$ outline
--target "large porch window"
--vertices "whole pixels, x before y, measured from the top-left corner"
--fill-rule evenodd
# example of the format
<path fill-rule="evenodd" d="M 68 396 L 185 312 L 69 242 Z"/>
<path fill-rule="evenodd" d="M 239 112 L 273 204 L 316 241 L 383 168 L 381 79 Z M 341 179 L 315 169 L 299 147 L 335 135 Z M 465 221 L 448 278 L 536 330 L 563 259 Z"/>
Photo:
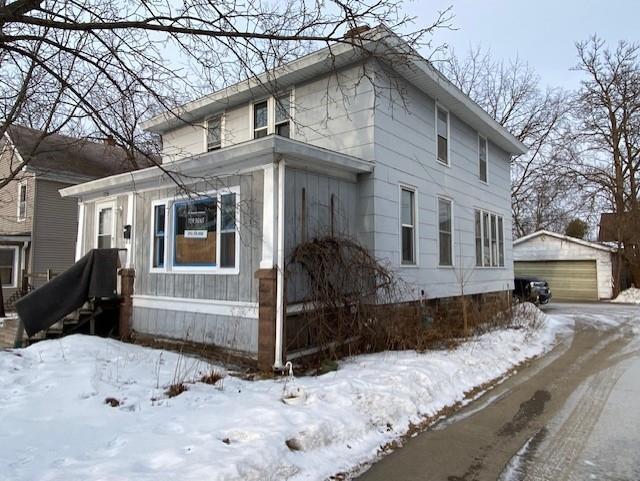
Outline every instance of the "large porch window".
<path fill-rule="evenodd" d="M 16 287 L 16 280 L 18 253 L 18 247 L 12 246 L 4 246 L 0 248 L 0 282 L 3 287 Z"/>

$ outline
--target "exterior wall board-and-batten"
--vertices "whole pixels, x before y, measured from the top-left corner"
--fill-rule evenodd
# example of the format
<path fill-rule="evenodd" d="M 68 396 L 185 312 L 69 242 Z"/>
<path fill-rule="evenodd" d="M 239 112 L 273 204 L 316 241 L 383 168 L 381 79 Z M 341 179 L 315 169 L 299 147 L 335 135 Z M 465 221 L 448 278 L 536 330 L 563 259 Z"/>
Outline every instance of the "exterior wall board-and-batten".
<path fill-rule="evenodd" d="M 546 231 L 541 231 L 517 240 L 514 244 L 514 253 L 515 269 L 517 274 L 535 275 L 542 278 L 549 277 L 557 283 L 561 281 L 564 285 L 551 286 L 554 299 L 610 299 L 613 293 L 612 256 L 613 249 L 605 246 Z"/>

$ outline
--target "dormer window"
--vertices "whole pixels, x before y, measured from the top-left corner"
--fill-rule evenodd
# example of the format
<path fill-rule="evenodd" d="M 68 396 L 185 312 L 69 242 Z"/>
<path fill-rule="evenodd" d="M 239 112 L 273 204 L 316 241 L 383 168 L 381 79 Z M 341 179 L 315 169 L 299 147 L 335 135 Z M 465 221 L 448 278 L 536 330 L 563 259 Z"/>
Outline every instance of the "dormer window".
<path fill-rule="evenodd" d="M 207 151 L 211 151 L 216 150 L 221 148 L 222 117 L 221 115 L 210 118 L 206 122 L 207 147 Z"/>
<path fill-rule="evenodd" d="M 267 99 L 258 103 L 254 104 L 253 109 L 253 119 L 254 139 L 265 137 L 268 133 L 268 104 Z"/>

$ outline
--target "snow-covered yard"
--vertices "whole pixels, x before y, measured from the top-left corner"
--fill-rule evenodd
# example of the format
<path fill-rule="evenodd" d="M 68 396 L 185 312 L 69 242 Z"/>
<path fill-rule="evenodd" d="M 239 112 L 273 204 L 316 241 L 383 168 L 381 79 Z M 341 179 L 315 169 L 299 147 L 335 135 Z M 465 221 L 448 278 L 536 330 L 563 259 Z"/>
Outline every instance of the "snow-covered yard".
<path fill-rule="evenodd" d="M 498 377 L 526 359 L 546 352 L 568 321 L 546 316 L 543 326 L 534 331 L 510 329 L 486 334 L 451 351 L 393 352 L 359 356 L 339 363 L 339 370 L 317 377 L 296 378 L 295 383 L 307 395 L 302 403 L 290 405 L 282 402 L 283 380 L 248 381 L 229 376 L 223 380 L 223 387 L 200 383 L 189 384 L 186 392 L 169 399 L 163 393 L 174 378 L 179 359 L 192 380 L 210 369 L 208 365 L 167 352 L 94 337 L 77 335 L 39 343 L 26 349 L 0 353 L 0 478 L 14 480 L 274 480 L 289 479 L 321 480 L 340 471 L 347 471 L 375 457 L 382 446 L 406 433 L 410 426 L 465 398 L 465 392 Z M 105 399 L 116 398 L 121 404 L 113 408 Z"/>

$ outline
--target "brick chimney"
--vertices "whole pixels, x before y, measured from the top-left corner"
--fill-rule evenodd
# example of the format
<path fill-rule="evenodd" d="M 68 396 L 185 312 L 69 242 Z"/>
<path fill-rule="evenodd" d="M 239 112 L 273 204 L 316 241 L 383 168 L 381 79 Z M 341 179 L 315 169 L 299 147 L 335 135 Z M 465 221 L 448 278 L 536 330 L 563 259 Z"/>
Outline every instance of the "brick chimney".
<path fill-rule="evenodd" d="M 361 36 L 361 34 L 371 29 L 368 25 L 360 25 L 362 26 L 357 26 L 348 30 L 344 35 L 344 38 L 356 38 Z"/>

